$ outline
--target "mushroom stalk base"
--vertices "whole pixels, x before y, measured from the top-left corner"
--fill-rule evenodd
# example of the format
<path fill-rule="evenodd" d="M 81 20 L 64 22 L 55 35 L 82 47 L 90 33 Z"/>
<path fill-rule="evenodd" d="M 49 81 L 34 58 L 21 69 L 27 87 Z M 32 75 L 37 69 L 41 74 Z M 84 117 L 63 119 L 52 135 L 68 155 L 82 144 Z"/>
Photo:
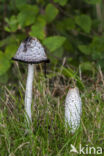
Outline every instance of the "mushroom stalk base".
<path fill-rule="evenodd" d="M 29 124 L 32 120 L 31 114 L 31 110 L 32 96 L 32 86 L 34 75 L 34 64 L 29 64 L 28 67 L 28 73 L 26 86 L 25 99 L 25 104 L 26 118 Z"/>

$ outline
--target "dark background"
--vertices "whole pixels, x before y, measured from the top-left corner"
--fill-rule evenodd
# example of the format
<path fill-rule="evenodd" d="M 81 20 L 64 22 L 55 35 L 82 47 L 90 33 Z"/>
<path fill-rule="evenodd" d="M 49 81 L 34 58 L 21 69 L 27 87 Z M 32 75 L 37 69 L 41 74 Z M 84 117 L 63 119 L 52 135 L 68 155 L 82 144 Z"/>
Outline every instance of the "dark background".
<path fill-rule="evenodd" d="M 10 0 L 12 1 L 6 0 L 0 0 L 0 60 L 0 83 L 6 83 L 10 76 L 10 72 L 12 63 L 11 58 L 15 55 L 16 51 L 19 46 L 20 42 L 28 36 L 37 37 L 41 42 L 46 47 L 48 56 L 51 61 L 51 67 L 58 66 L 58 69 L 62 63 L 64 58 L 66 64 L 71 66 L 77 70 L 79 66 L 80 70 L 89 76 L 90 72 L 93 76 L 95 74 L 100 66 L 103 71 L 104 69 L 104 37 L 103 33 L 104 29 L 104 20 L 103 2 L 100 0 L 77 0 L 79 1 L 73 0 L 35 0 Z"/>

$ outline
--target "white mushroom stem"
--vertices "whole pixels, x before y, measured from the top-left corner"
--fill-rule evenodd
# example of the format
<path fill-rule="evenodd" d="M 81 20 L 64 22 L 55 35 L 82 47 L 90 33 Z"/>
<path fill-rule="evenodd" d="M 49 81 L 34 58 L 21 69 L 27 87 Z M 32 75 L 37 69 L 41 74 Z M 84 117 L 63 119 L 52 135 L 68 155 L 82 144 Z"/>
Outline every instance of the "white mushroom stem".
<path fill-rule="evenodd" d="M 26 86 L 25 99 L 25 104 L 26 118 L 29 124 L 32 120 L 31 114 L 31 110 L 32 96 L 32 86 L 34 75 L 34 64 L 29 64 L 28 67 L 28 73 Z"/>

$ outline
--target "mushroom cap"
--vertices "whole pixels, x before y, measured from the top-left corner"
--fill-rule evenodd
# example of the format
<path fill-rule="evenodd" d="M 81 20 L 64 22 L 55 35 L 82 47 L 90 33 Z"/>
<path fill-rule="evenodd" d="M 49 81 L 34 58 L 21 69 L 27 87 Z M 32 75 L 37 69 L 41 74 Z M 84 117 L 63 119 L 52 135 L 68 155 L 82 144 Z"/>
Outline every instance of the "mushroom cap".
<path fill-rule="evenodd" d="M 76 87 L 74 88 L 70 88 L 66 97 L 65 104 L 65 119 L 66 123 L 68 123 L 71 129 L 71 132 L 74 133 L 77 128 L 78 130 L 79 125 L 80 127 L 80 122 L 82 110 L 82 103 L 81 98 L 79 93 L 79 89 Z"/>
<path fill-rule="evenodd" d="M 13 60 L 20 61 L 26 63 L 35 64 L 43 62 L 49 63 L 49 59 L 47 57 L 44 49 L 40 42 L 36 39 L 38 38 L 28 37 L 20 44 L 20 45 L 16 53 L 16 55 L 11 59 Z"/>

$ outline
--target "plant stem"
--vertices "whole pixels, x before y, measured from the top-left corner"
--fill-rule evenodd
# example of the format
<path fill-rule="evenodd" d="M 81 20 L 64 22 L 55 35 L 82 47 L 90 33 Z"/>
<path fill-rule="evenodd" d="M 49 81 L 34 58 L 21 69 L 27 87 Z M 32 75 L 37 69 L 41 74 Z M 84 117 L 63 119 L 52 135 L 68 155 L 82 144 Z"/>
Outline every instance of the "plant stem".
<path fill-rule="evenodd" d="M 31 120 L 32 121 L 31 113 L 31 109 L 32 97 L 32 86 L 34 75 L 34 64 L 29 64 L 28 67 L 28 73 L 26 86 L 25 99 L 25 104 L 26 118 L 28 122 L 29 124 Z"/>
<path fill-rule="evenodd" d="M 101 32 L 101 34 L 103 30 L 101 29 L 103 29 L 102 26 L 102 17 L 101 4 L 96 4 L 96 10 L 97 18 L 99 19 L 100 23 L 98 27 L 98 32 Z"/>

